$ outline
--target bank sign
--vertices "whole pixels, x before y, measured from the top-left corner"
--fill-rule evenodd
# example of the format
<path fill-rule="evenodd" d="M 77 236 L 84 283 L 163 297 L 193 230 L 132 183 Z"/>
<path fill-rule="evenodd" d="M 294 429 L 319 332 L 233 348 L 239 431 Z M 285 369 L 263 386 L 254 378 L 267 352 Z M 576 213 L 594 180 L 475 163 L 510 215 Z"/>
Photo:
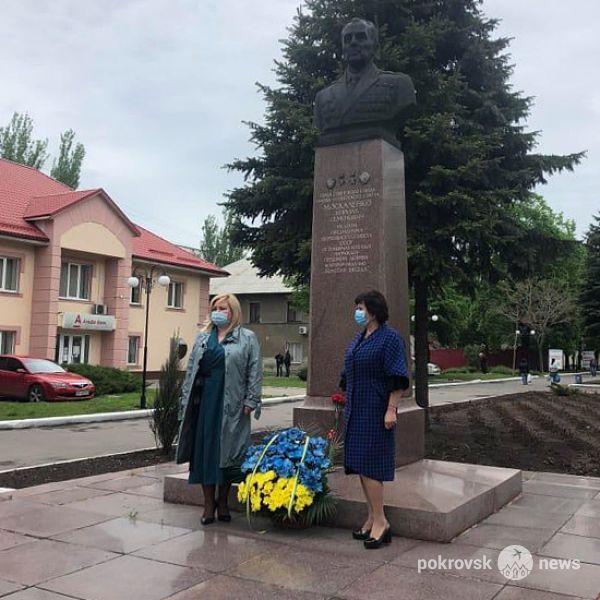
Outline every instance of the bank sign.
<path fill-rule="evenodd" d="M 62 327 L 66 329 L 94 330 L 97 331 L 113 331 L 116 327 L 115 317 L 110 315 L 96 315 L 85 313 L 64 312 L 62 319 Z"/>

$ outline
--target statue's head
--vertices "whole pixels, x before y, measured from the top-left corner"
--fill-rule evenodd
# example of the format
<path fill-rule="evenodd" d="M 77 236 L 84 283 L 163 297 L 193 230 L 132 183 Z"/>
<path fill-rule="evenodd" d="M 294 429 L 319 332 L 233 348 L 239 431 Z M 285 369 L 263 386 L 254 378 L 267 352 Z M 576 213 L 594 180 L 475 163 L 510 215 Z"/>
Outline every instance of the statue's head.
<path fill-rule="evenodd" d="M 354 18 L 344 26 L 341 33 L 343 54 L 344 62 L 354 69 L 361 69 L 372 61 L 378 46 L 378 34 L 377 29 L 372 22 L 358 18 Z"/>

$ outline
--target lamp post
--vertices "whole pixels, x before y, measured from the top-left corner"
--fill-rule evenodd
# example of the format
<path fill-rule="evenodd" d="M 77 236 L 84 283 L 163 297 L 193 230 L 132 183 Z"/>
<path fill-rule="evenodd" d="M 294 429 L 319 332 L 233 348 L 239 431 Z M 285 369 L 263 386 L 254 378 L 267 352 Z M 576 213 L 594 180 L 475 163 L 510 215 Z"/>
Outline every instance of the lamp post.
<path fill-rule="evenodd" d="M 162 287 L 168 287 L 170 283 L 170 278 L 164 272 L 155 280 L 157 270 L 162 268 L 154 264 L 149 270 L 145 269 L 136 269 L 131 277 L 129 277 L 127 283 L 130 288 L 135 288 L 139 287 L 145 291 L 145 297 L 146 301 L 145 312 L 144 342 L 143 357 L 142 390 L 140 400 L 140 409 L 146 409 L 146 386 L 147 364 L 147 347 L 148 337 L 149 317 L 150 297 L 153 287 L 157 283 Z"/>
<path fill-rule="evenodd" d="M 530 365 L 530 340 L 531 336 L 535 335 L 537 331 L 526 324 L 518 324 L 515 333 L 515 358 L 513 361 L 513 371 L 516 364 L 516 346 L 518 337 L 521 336 L 522 345 L 524 349 L 525 355 L 528 365 Z M 541 365 L 539 369 L 543 369 L 543 365 Z"/>

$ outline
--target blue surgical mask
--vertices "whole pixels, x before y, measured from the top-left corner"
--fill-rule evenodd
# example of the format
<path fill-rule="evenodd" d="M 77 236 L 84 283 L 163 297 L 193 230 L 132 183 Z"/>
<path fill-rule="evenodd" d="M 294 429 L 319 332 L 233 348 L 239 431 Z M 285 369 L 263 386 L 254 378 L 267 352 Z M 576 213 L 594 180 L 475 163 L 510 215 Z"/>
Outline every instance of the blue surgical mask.
<path fill-rule="evenodd" d="M 211 314 L 211 321 L 215 326 L 219 327 L 228 325 L 231 322 L 226 312 L 214 310 Z"/>
<path fill-rule="evenodd" d="M 365 311 L 361 309 L 356 309 L 354 315 L 355 322 L 360 326 L 362 327 L 367 325 L 368 321 L 368 317 L 367 316 L 366 311 Z"/>

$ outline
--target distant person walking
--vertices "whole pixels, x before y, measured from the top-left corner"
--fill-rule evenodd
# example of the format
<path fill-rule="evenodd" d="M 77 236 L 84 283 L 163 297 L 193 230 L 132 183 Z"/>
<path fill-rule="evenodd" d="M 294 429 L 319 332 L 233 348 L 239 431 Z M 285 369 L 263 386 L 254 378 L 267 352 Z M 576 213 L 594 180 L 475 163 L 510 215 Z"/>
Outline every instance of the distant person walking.
<path fill-rule="evenodd" d="M 488 371 L 487 360 L 487 356 L 484 350 L 482 349 L 479 353 L 480 371 L 485 375 Z"/>
<path fill-rule="evenodd" d="M 528 362 L 526 358 L 522 358 L 519 363 L 519 372 L 523 385 L 528 385 L 529 381 L 529 367 Z"/>
<path fill-rule="evenodd" d="M 274 358 L 275 358 L 276 364 L 276 376 L 280 378 L 283 374 L 283 369 L 284 357 L 281 353 L 277 353 Z"/>
<path fill-rule="evenodd" d="M 286 350 L 285 356 L 284 359 L 284 363 L 286 374 L 285 376 L 289 378 L 290 377 L 291 357 L 289 350 Z"/>
<path fill-rule="evenodd" d="M 595 357 L 592 357 L 589 363 L 589 368 L 591 376 L 595 378 L 596 376 L 597 371 L 598 367 L 598 363 Z"/>
<path fill-rule="evenodd" d="M 559 383 L 561 378 L 560 377 L 558 364 L 555 358 L 552 358 L 549 368 L 549 378 L 551 383 Z"/>

